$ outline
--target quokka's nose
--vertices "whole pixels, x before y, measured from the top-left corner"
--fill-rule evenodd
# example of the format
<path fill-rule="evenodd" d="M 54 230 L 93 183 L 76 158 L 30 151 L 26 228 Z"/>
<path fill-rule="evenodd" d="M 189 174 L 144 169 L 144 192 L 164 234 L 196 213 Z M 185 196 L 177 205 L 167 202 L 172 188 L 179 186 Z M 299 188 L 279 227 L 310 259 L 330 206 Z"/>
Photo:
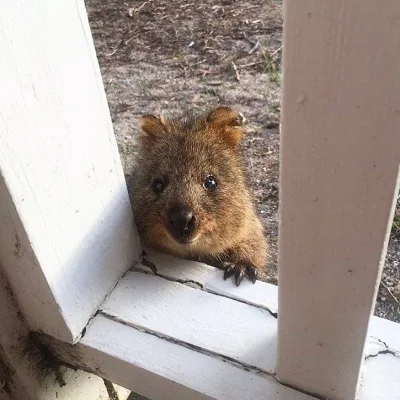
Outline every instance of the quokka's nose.
<path fill-rule="evenodd" d="M 195 223 L 196 219 L 193 213 L 189 208 L 185 207 L 175 207 L 170 210 L 168 217 L 169 217 L 169 221 L 170 229 L 174 235 L 181 239 L 185 239 L 194 231 L 195 227 Z"/>

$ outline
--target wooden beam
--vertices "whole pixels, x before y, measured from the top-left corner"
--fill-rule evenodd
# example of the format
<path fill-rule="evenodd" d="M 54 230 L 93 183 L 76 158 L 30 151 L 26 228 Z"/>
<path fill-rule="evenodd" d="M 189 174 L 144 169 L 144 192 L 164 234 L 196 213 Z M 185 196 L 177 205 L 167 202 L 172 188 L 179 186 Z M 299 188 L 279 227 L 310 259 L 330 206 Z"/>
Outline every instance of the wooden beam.
<path fill-rule="evenodd" d="M 178 260 L 171 257 L 153 256 L 149 254 L 148 258 L 155 262 L 158 271 L 162 271 L 164 277 L 156 276 L 151 272 L 129 272 L 121 280 L 88 326 L 85 334 L 77 345 L 64 344 L 42 334 L 35 337 L 63 363 L 91 371 L 131 389 L 154 400 L 163 399 L 207 399 L 212 398 L 220 400 L 248 399 L 293 400 L 317 398 L 299 391 L 291 389 L 277 381 L 275 376 L 277 321 L 264 309 L 270 306 L 269 302 L 256 306 L 249 303 L 253 296 L 241 285 L 237 290 L 239 299 L 230 298 L 231 294 L 222 285 L 216 287 L 217 293 L 211 293 L 199 282 L 207 282 L 207 266 L 198 263 Z M 400 324 L 373 317 L 370 325 L 364 376 L 358 400 L 395 399 L 399 391 L 400 357 Z M 270 292 L 271 286 L 259 281 L 255 286 Z M 377 394 L 379 386 L 384 386 L 384 397 L 370 397 Z M 271 299 L 277 294 L 274 290 L 266 297 Z"/>
<path fill-rule="evenodd" d="M 198 262 L 191 261 L 189 264 L 187 260 L 174 257 L 155 250 L 146 248 L 146 260 L 154 264 L 157 270 L 157 275 L 185 283 L 190 286 L 201 287 L 204 291 L 221 295 L 225 297 L 233 299 L 269 310 L 271 313 L 276 315 L 278 311 L 278 286 L 259 281 L 253 284 L 248 280 L 244 280 L 238 289 L 233 280 L 223 280 L 223 270 Z M 150 273 L 152 271 L 149 267 L 142 264 L 135 264 L 134 269 Z"/>
<path fill-rule="evenodd" d="M 21 0 L 6 0 L 1 4 L 0 21 L 0 45 L 2 52 L 0 63 L 0 194 L 0 261 L 7 274 L 21 308 L 31 327 L 70 342 L 76 340 L 89 319 L 124 272 L 138 259 L 139 245 L 103 86 L 83 1 L 62 0 L 55 2 L 51 0 L 26 2 Z"/>
<path fill-rule="evenodd" d="M 355 399 L 367 330 L 379 283 L 394 207 L 394 197 L 398 189 L 400 150 L 400 83 L 398 76 L 400 65 L 399 41 L 400 31 L 400 3 L 396 1 L 385 2 L 385 7 L 374 1 L 339 1 L 331 2 L 308 0 L 298 2 L 286 0 L 284 4 L 284 46 L 281 169 L 279 264 L 279 319 L 277 376 L 283 382 L 333 400 Z"/>
<path fill-rule="evenodd" d="M 220 296 L 149 274 L 137 272 L 128 272 L 116 287 L 101 307 L 101 313 L 109 317 L 116 318 L 128 325 L 141 327 L 152 332 L 158 332 L 175 340 L 187 343 L 210 352 L 222 354 L 232 359 L 257 368 L 271 374 L 274 374 L 276 359 L 276 342 L 277 320 L 265 309 L 229 299 L 222 295 Z"/>

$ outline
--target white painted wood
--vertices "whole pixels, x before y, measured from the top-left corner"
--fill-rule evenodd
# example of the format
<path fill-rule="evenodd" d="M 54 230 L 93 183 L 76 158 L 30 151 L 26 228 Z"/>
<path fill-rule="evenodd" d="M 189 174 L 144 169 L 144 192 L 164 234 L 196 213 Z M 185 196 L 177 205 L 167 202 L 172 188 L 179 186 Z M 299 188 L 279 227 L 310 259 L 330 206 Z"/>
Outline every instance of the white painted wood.
<path fill-rule="evenodd" d="M 391 342 L 383 342 L 381 338 L 369 338 L 366 347 L 365 358 L 358 397 L 363 400 L 400 400 L 400 347 L 393 348 Z M 396 324 L 399 326 L 392 326 L 386 334 L 392 335 L 394 340 L 398 339 L 400 332 L 400 324 Z"/>
<path fill-rule="evenodd" d="M 119 278 L 138 258 L 139 247 L 126 187 L 83 1 L 60 0 L 55 2 L 51 0 L 36 1 L 6 0 L 0 5 L 0 47 L 2 51 L 0 62 L 0 220 L 0 260 L 6 271 L 22 309 L 31 327 L 70 342 L 77 338 L 89 319 Z"/>
<path fill-rule="evenodd" d="M 270 373 L 274 372 L 276 359 L 276 339 L 277 321 L 268 311 L 220 296 L 215 295 L 152 275 L 145 274 L 138 272 L 128 272 L 111 294 L 101 308 L 104 314 L 118 318 L 121 322 L 199 347 L 205 350 L 220 354 L 245 364 L 251 365 Z"/>
<path fill-rule="evenodd" d="M 213 399 L 226 400 L 310 400 L 314 398 L 278 384 L 274 377 L 243 370 L 229 362 L 225 362 L 217 357 L 202 354 L 187 348 L 135 329 L 99 315 L 94 318 L 78 347 L 79 352 L 91 368 L 98 369 L 99 373 L 108 377 L 118 383 L 154 400 L 187 400 Z"/>
<path fill-rule="evenodd" d="M 362 400 L 400 400 L 400 369 L 399 356 L 395 357 L 391 355 L 380 355 L 376 358 L 372 358 L 366 361 L 366 367 L 362 376 L 358 398 Z"/>
<path fill-rule="evenodd" d="M 400 324 L 377 317 L 372 317 L 368 331 L 368 339 L 364 355 L 365 361 L 362 370 L 361 382 L 358 397 L 363 400 L 385 400 L 387 399 L 400 400 Z"/>
<path fill-rule="evenodd" d="M 400 2 L 386 1 L 384 7 L 378 2 L 351 2 L 340 0 L 333 2 L 306 0 L 301 2 L 284 1 L 285 42 L 284 46 L 280 205 L 281 214 L 279 251 L 279 341 L 277 375 L 283 381 L 334 400 L 355 398 L 368 323 L 374 303 L 389 233 L 388 224 L 393 215 L 393 202 L 399 170 L 400 148 L 400 95 L 398 38 L 400 34 Z"/>
<path fill-rule="evenodd" d="M 386 343 L 389 347 L 400 351 L 400 323 L 395 322 L 374 316 L 371 318 L 368 330 L 368 336 L 371 338 L 378 338 L 382 341 Z"/>
<path fill-rule="evenodd" d="M 245 279 L 239 287 L 235 285 L 233 280 L 223 280 L 223 271 L 206 264 L 186 260 L 178 258 L 150 249 L 146 249 L 147 256 L 145 258 L 156 266 L 158 275 L 176 280 L 184 281 L 188 284 L 200 285 L 205 291 L 222 295 L 226 297 L 268 309 L 272 312 L 276 313 L 278 309 L 278 287 L 274 285 L 259 281 L 253 284 Z M 150 268 L 141 264 L 136 264 L 135 269 L 151 272 Z"/>
<path fill-rule="evenodd" d="M 222 296 L 203 292 L 198 284 L 188 288 L 187 283 L 177 283 L 162 278 L 137 272 L 129 272 L 114 290 L 105 304 L 106 311 L 102 311 L 92 320 L 79 344 L 73 346 L 62 343 L 50 343 L 51 348 L 59 359 L 105 377 L 152 399 L 201 399 L 205 398 L 228 399 L 271 399 L 310 398 L 299 392 L 292 391 L 277 382 L 273 375 L 261 373 L 259 359 L 245 354 L 254 352 L 254 342 L 260 342 L 258 349 L 262 353 L 276 354 L 276 342 L 269 351 L 252 331 L 256 324 L 263 324 L 263 315 L 254 322 L 250 323 L 249 310 L 258 308 Z M 376 384 L 385 384 L 388 389 L 383 390 L 387 400 L 397 399 L 398 393 L 392 390 L 397 389 L 400 364 L 400 357 L 394 357 L 396 361 L 389 364 L 392 371 L 387 372 L 385 365 L 387 354 L 380 354 L 376 357 L 369 357 L 365 363 L 363 378 L 358 400 L 372 400 L 371 393 L 377 393 Z M 400 334 L 400 324 L 390 323 L 380 318 L 372 317 L 370 325 L 366 357 L 388 349 L 398 352 L 398 338 Z M 270 334 L 273 338 L 277 333 L 275 324 L 275 331 L 265 330 L 263 338 Z M 242 321 L 243 325 L 236 336 L 232 333 L 238 329 L 238 321 Z M 241 349 L 237 349 L 238 338 L 242 338 Z M 226 318 L 233 310 L 236 318 Z M 187 268 L 192 268 L 195 264 L 187 261 Z M 272 358 L 269 372 L 275 369 Z M 221 321 L 216 320 L 215 314 L 221 315 Z M 245 328 L 250 334 L 242 334 Z"/>
<path fill-rule="evenodd" d="M 102 315 L 97 315 L 89 326 L 86 334 L 74 348 L 81 359 L 81 365 L 154 400 L 163 399 L 202 399 L 206 398 L 225 399 L 272 399 L 276 400 L 305 399 L 313 399 L 313 397 L 288 388 L 278 383 L 273 376 L 258 373 L 250 366 L 247 372 L 240 363 L 234 363 L 212 354 L 205 354 L 184 346 L 180 343 L 172 343 L 168 339 L 144 332 Z M 400 366 L 400 357 L 384 354 L 367 360 L 360 390 L 358 396 L 358 400 L 398 400 L 400 394 L 398 390 Z M 383 350 L 384 346 L 379 347 L 379 342 L 372 338 L 367 349 L 367 355 Z M 391 333 L 394 337 L 398 332 L 400 325 L 396 325 Z"/>
<path fill-rule="evenodd" d="M 387 342 L 383 341 L 380 337 L 368 337 L 365 348 L 364 358 L 366 361 L 379 355 L 383 352 L 387 350 L 393 353 L 394 356 L 400 357 L 400 349 L 397 347 L 393 347 L 391 342 Z M 392 330 L 392 334 L 396 333 L 398 334 L 400 330 L 400 327 L 398 327 L 397 330 Z"/>
<path fill-rule="evenodd" d="M 108 394 L 102 378 L 79 370 L 75 371 L 66 367 L 52 368 L 57 364 L 51 362 L 48 354 L 44 354 L 37 346 L 23 318 L 18 309 L 6 279 L 0 269 L 0 400 L 109 400 Z M 116 389 L 122 396 L 116 400 L 126 400 L 127 389 Z"/>

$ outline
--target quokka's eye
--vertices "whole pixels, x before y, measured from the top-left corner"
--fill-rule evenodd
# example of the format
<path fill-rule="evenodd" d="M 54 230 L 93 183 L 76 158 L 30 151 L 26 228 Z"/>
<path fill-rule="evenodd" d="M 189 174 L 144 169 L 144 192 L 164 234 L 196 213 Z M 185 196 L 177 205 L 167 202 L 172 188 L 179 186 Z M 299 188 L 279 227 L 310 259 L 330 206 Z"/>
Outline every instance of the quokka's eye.
<path fill-rule="evenodd" d="M 161 194 L 163 191 L 165 187 L 165 185 L 163 181 L 159 179 L 154 179 L 156 180 L 153 180 L 151 187 L 154 192 L 158 194 Z"/>
<path fill-rule="evenodd" d="M 209 176 L 208 175 L 204 181 L 203 185 L 205 189 L 211 192 L 212 192 L 216 189 L 218 185 L 216 180 L 214 176 L 210 175 Z"/>

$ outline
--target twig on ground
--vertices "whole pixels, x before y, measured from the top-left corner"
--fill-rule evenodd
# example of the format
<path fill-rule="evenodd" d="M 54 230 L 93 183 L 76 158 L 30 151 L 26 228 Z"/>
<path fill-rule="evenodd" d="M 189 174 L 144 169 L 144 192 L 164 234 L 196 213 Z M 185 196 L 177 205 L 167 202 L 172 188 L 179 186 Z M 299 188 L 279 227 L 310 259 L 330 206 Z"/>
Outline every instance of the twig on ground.
<path fill-rule="evenodd" d="M 116 47 L 112 52 L 108 53 L 105 53 L 106 58 L 107 57 L 109 57 L 113 56 L 117 51 L 118 47 L 117 45 L 117 49 Z"/>
<path fill-rule="evenodd" d="M 251 67 L 254 66 L 259 65 L 264 63 L 264 61 L 257 61 L 259 62 L 254 62 L 247 64 L 240 65 L 241 68 Z"/>
<path fill-rule="evenodd" d="M 258 48 L 260 44 L 259 40 L 257 40 L 256 44 L 249 50 L 248 54 L 250 54 L 250 55 L 254 53 Z"/>
<path fill-rule="evenodd" d="M 122 36 L 122 38 L 115 47 L 114 50 L 109 53 L 105 53 L 106 58 L 107 57 L 110 57 L 114 55 L 117 51 L 125 45 L 126 45 L 136 36 L 133 36 L 126 40 L 126 38 L 127 36 L 133 34 L 131 33 L 136 33 L 136 30 L 131 31 L 131 27 L 128 27 L 128 29 L 126 29 Z"/>
<path fill-rule="evenodd" d="M 258 39 L 255 41 L 249 38 L 246 34 L 247 33 L 242 33 L 244 34 L 244 38 L 253 46 L 248 52 L 248 54 L 252 54 L 257 50 L 260 45 L 260 43 Z"/>
<path fill-rule="evenodd" d="M 200 61 L 191 65 L 189 65 L 189 67 L 193 67 L 201 64 L 207 61 L 208 60 L 204 59 Z"/>
<path fill-rule="evenodd" d="M 255 41 L 249 38 L 245 32 L 244 31 L 243 35 L 246 41 L 247 40 L 251 45 L 255 46 L 258 41 Z"/>
<path fill-rule="evenodd" d="M 135 8 L 133 7 L 128 9 L 128 15 L 131 17 L 133 17 L 134 13 L 136 13 L 140 11 L 145 5 L 151 2 L 151 0 L 147 1 L 146 1 L 141 5 L 137 8 Z"/>
<path fill-rule="evenodd" d="M 256 176 L 254 172 L 253 161 L 251 154 L 250 155 L 250 160 L 251 172 L 252 172 L 250 176 L 251 182 L 253 185 L 255 177 Z"/>
<path fill-rule="evenodd" d="M 280 47 L 271 53 L 270 52 L 270 57 L 272 57 L 282 50 L 283 46 L 280 46 Z"/>
<path fill-rule="evenodd" d="M 398 305 L 399 303 L 399 301 L 395 295 L 394 297 L 394 295 L 388 287 L 382 280 L 381 282 L 382 286 L 384 287 L 389 294 Z"/>
<path fill-rule="evenodd" d="M 232 60 L 231 63 L 231 64 L 235 72 L 236 80 L 239 81 L 240 81 L 240 77 L 238 69 L 236 65 Z"/>
<path fill-rule="evenodd" d="M 223 84 L 225 82 L 221 81 L 211 81 L 207 82 L 207 85 L 214 86 L 219 86 Z"/>

